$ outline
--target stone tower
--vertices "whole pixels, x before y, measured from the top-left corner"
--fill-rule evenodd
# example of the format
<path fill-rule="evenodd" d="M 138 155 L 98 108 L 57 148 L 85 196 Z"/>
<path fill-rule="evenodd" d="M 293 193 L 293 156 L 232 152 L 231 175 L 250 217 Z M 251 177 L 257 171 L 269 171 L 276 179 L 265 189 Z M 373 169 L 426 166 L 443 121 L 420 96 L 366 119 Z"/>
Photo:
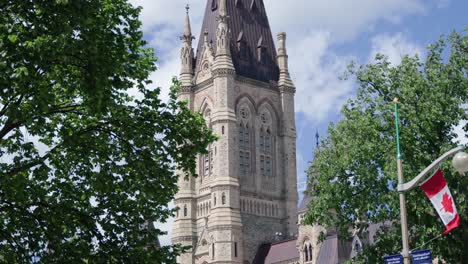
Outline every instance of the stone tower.
<path fill-rule="evenodd" d="M 295 87 L 289 75 L 285 33 L 278 34 L 278 51 L 275 48 L 263 0 L 207 0 L 207 4 L 200 38 L 195 56 L 192 46 L 193 37 L 188 12 L 186 18 L 181 51 L 181 70 L 180 79 L 183 86 L 178 99 L 187 101 L 192 111 L 200 112 L 219 139 L 209 147 L 207 155 L 200 156 L 197 161 L 198 177 L 180 178 L 175 203 L 179 209 L 173 228 L 172 242 L 193 247 L 190 251 L 180 257 L 178 263 L 186 264 L 223 263 L 250 263 L 254 260 L 257 250 L 261 244 L 297 235 L 296 139 L 294 105 Z"/>

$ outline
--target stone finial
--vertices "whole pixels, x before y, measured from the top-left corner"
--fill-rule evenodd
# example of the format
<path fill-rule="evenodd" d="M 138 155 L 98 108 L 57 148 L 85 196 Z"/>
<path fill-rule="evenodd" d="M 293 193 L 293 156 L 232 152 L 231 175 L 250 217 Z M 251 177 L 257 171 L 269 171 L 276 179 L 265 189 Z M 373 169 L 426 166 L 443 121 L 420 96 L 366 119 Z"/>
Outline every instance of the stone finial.
<path fill-rule="evenodd" d="M 286 44 L 286 33 L 284 32 L 282 32 L 277 35 L 278 41 L 278 54 L 281 55 L 287 55 Z"/>
<path fill-rule="evenodd" d="M 280 71 L 280 77 L 278 83 L 279 86 L 294 88 L 294 85 L 290 77 L 288 66 L 288 56 L 286 46 L 286 33 L 282 32 L 277 35 L 278 41 L 278 53 L 277 58 L 278 64 Z"/>
<path fill-rule="evenodd" d="M 226 4 L 226 0 L 220 0 L 219 3 L 219 15 L 221 16 L 225 16 L 227 15 Z"/>

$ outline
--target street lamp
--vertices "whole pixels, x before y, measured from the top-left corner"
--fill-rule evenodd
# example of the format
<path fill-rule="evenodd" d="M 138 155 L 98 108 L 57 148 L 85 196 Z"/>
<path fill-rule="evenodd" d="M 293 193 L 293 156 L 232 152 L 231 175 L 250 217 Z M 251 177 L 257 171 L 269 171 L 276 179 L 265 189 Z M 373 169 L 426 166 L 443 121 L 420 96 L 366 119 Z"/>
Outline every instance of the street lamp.
<path fill-rule="evenodd" d="M 431 164 L 427 167 L 417 176 L 410 181 L 405 183 L 402 168 L 402 156 L 400 150 L 398 107 L 398 98 L 394 98 L 395 110 L 395 122 L 396 130 L 397 152 L 398 189 L 400 200 L 400 211 L 402 234 L 402 243 L 403 247 L 402 252 L 404 264 L 410 264 L 409 243 L 408 229 L 406 207 L 406 201 L 405 192 L 409 191 L 414 188 L 425 179 L 426 176 L 441 163 L 450 157 L 455 155 L 453 159 L 452 164 L 457 171 L 462 174 L 468 171 L 468 154 L 463 151 L 465 147 L 461 146 L 455 148 L 448 151 L 438 158 Z"/>
<path fill-rule="evenodd" d="M 461 174 L 462 174 L 468 171 L 468 154 L 464 152 L 458 152 L 454 157 L 452 161 L 452 164 L 455 169 Z"/>

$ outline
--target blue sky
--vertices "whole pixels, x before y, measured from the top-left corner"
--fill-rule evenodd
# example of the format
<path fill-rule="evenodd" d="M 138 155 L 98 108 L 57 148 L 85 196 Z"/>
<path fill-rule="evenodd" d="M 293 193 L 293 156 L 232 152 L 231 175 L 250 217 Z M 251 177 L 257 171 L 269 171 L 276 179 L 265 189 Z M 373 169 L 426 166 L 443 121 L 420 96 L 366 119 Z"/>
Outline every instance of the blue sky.
<path fill-rule="evenodd" d="M 468 1 L 456 0 L 264 0 L 273 34 L 284 31 L 288 34 L 288 48 L 291 75 L 297 87 L 296 100 L 296 124 L 298 133 L 297 150 L 298 186 L 300 192 L 304 191 L 306 176 L 304 172 L 313 156 L 316 129 L 323 138 L 329 123 L 338 121 L 340 117 L 339 109 L 347 99 L 353 96 L 356 88 L 352 81 L 341 81 L 337 79 L 352 60 L 360 64 L 370 62 L 376 53 L 385 53 L 393 64 L 398 64 L 403 54 L 418 54 L 424 57 L 425 47 L 436 40 L 443 34 L 449 34 L 453 29 L 459 32 L 468 27 Z M 142 16 L 144 35 L 156 52 L 159 62 L 159 70 L 152 75 L 154 85 L 162 88 L 163 96 L 167 96 L 168 89 L 171 77 L 179 74 L 179 52 L 181 43 L 178 37 L 182 34 L 185 11 L 185 5 L 189 2 L 193 33 L 198 39 L 201 29 L 202 17 L 207 0 L 131 0 L 132 3 L 143 7 Z M 162 244 L 169 244 L 169 237 L 162 237 Z M 170 223 L 158 226 L 169 231 Z M 465 123 L 455 129 L 460 130 Z"/>

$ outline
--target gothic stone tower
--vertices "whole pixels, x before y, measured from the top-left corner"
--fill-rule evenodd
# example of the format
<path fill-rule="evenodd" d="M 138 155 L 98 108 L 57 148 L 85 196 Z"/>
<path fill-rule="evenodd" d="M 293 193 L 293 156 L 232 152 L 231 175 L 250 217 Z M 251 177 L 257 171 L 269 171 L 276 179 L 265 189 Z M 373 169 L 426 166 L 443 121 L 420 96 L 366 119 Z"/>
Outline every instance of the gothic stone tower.
<path fill-rule="evenodd" d="M 179 190 L 174 203 L 180 208 L 173 227 L 173 243 L 191 246 L 191 250 L 179 258 L 178 262 L 184 264 L 225 263 L 251 263 L 259 246 L 263 243 L 275 241 L 279 232 L 285 238 L 295 235 L 297 231 L 296 219 L 297 203 L 296 170 L 296 138 L 294 108 L 295 88 L 289 76 L 285 33 L 278 34 L 278 51 L 275 47 L 264 5 L 263 0 L 207 0 L 207 4 L 202 31 L 195 57 L 192 45 L 193 38 L 188 13 L 186 18 L 181 51 L 181 79 L 182 89 L 178 99 L 188 101 L 191 110 L 200 112 L 219 139 L 209 147 L 209 154 L 198 158 L 198 178 L 179 179 Z"/>

